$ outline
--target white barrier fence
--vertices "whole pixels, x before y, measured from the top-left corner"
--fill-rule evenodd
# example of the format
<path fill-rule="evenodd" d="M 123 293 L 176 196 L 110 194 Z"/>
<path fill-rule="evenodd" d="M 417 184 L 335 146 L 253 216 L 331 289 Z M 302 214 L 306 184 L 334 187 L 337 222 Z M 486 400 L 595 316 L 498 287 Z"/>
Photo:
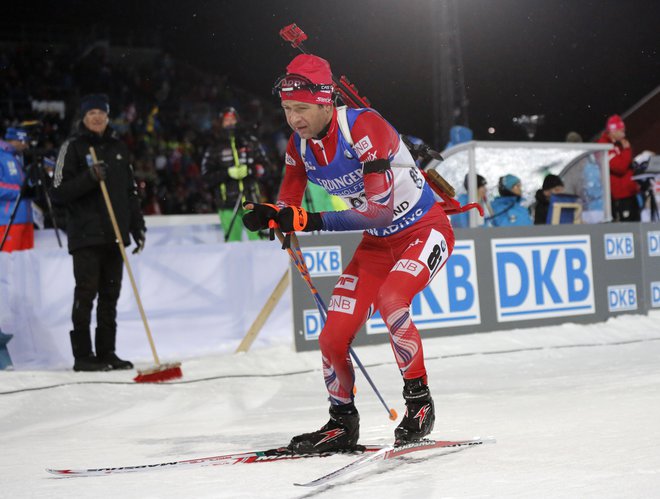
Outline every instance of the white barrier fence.
<path fill-rule="evenodd" d="M 203 224 L 169 225 L 173 222 L 165 217 L 148 218 L 147 246 L 139 256 L 128 254 L 159 356 L 163 362 L 234 350 L 263 306 L 288 264 L 288 256 L 276 242 L 260 241 L 225 244 L 218 224 L 205 223 L 218 218 L 195 218 Z M 73 361 L 69 339 L 74 283 L 71 257 L 66 250 L 66 236 L 62 234 L 64 248 L 58 248 L 53 230 L 37 231 L 35 250 L 0 254 L 0 330 L 15 337 L 7 344 L 15 369 L 48 369 L 71 368 Z M 153 364 L 153 359 L 128 277 L 125 272 L 118 307 L 117 353 L 123 358 Z M 291 342 L 292 308 L 290 293 L 286 293 L 271 315 L 255 346 Z M 96 317 L 92 317 L 92 335 Z"/>

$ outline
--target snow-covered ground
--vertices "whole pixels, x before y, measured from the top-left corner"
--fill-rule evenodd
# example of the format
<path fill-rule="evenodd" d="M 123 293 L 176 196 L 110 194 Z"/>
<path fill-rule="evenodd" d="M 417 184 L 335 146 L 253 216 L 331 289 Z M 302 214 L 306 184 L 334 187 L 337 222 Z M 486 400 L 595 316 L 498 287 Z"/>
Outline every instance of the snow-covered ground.
<path fill-rule="evenodd" d="M 58 478 L 45 473 L 45 467 L 78 468 L 145 464 L 281 446 L 297 433 L 319 428 L 328 418 L 318 352 L 295 354 L 289 342 L 239 355 L 223 355 L 184 361 L 182 381 L 159 385 L 132 383 L 133 371 L 91 374 L 66 371 L 0 372 L 0 497 L 23 498 L 138 498 L 375 497 L 386 498 L 493 497 L 648 498 L 660 496 L 660 310 L 645 316 L 621 316 L 602 324 L 560 326 L 430 339 L 425 340 L 425 353 L 437 414 L 434 437 L 452 439 L 494 435 L 498 443 L 457 453 L 428 452 L 381 463 L 318 489 L 294 488 L 293 482 L 310 480 L 356 458 L 344 456 L 258 464 L 159 471 L 87 478 Z M 381 345 L 356 349 L 387 402 L 402 415 L 401 382 L 389 346 Z M 362 443 L 390 443 L 395 425 L 359 373 L 357 403 L 361 416 Z"/>

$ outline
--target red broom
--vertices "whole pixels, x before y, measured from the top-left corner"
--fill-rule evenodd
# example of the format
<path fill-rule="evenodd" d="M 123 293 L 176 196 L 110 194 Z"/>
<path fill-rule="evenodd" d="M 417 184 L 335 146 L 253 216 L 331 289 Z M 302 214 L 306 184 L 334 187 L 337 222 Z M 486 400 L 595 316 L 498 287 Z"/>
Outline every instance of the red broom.
<path fill-rule="evenodd" d="M 122 258 L 127 270 L 137 303 L 147 335 L 155 362 L 155 366 L 145 370 L 138 370 L 138 374 L 134 379 L 135 382 L 142 383 L 161 382 L 180 378 L 182 377 L 181 362 L 165 364 L 161 364 L 158 357 L 153 339 L 132 272 L 125 250 L 122 237 L 117 222 L 104 179 L 99 180 L 100 185 L 104 200 L 110 217 Z M 93 163 L 98 163 L 97 157 L 94 148 L 89 148 Z"/>

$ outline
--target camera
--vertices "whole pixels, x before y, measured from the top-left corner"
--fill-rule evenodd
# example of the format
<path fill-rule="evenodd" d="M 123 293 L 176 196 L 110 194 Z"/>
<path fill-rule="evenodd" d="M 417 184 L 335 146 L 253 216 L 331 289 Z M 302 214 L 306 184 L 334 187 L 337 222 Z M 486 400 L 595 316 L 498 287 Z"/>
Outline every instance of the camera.
<path fill-rule="evenodd" d="M 656 155 L 649 151 L 643 151 L 634 158 L 630 168 L 633 170 L 633 179 L 637 182 L 640 187 L 640 193 L 642 197 L 644 206 L 649 205 L 652 221 L 660 219 L 657 205 L 655 197 L 655 185 L 658 178 L 660 178 L 660 155 Z"/>

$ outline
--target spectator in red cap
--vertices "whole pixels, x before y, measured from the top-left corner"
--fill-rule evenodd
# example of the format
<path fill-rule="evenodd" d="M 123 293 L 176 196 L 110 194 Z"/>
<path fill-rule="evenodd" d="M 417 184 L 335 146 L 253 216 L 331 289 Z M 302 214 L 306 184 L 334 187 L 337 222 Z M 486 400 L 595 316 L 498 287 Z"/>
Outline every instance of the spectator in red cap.
<path fill-rule="evenodd" d="M 430 188 L 395 128 L 373 109 L 356 109 L 334 106 L 332 73 L 328 62 L 316 56 L 305 54 L 296 57 L 287 68 L 287 72 L 275 85 L 287 122 L 294 132 L 289 139 L 285 158 L 286 168 L 277 205 L 249 204 L 245 207 L 251 211 L 242 218 L 249 230 L 265 229 L 273 219 L 283 232 L 364 230 L 360 243 L 333 292 L 326 321 L 319 339 L 325 381 L 330 403 L 330 419 L 320 430 L 295 436 L 288 447 L 300 454 L 356 450 L 359 436 L 359 415 L 354 403 L 353 387 L 355 376 L 348 350 L 358 331 L 377 309 L 387 326 L 398 367 L 403 379 L 403 395 L 406 405 L 406 414 L 394 432 L 396 444 L 419 440 L 432 431 L 435 418 L 433 401 L 429 390 L 421 340 L 410 310 L 412 298 L 427 286 L 449 258 L 454 246 L 454 235 L 448 217 L 434 198 Z M 329 193 L 342 198 L 350 208 L 342 211 L 308 212 L 299 206 L 308 180 L 322 187 Z"/>
<path fill-rule="evenodd" d="M 637 197 L 639 186 L 632 178 L 633 174 L 632 165 L 632 151 L 631 146 L 625 135 L 625 125 L 620 116 L 615 114 L 609 117 L 606 124 L 606 129 L 598 140 L 599 143 L 609 143 L 615 146 L 608 152 L 610 168 L 610 184 L 612 204 L 612 215 L 614 221 L 640 221 L 640 209 Z"/>

